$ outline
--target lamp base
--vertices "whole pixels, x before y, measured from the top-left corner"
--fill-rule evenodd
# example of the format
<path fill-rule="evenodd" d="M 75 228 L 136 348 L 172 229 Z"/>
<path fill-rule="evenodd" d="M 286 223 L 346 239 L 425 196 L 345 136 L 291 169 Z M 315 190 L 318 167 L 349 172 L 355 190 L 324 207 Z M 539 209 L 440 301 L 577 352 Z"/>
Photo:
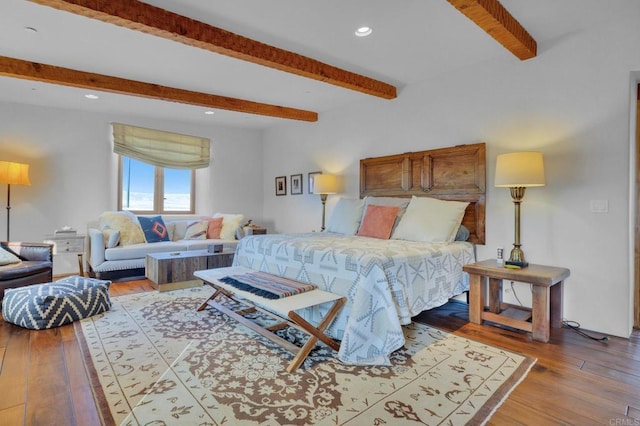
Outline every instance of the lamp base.
<path fill-rule="evenodd" d="M 325 230 L 325 214 L 326 202 L 328 195 L 329 194 L 320 194 L 322 206 L 322 221 L 321 232 L 324 232 Z"/>
<path fill-rule="evenodd" d="M 519 229 L 517 229 L 516 236 L 516 242 L 514 243 L 514 247 L 511 251 L 509 259 L 504 264 L 509 265 L 516 266 L 522 268 L 528 266 L 528 264 L 525 260 L 524 254 L 520 247 L 519 240 Z"/>

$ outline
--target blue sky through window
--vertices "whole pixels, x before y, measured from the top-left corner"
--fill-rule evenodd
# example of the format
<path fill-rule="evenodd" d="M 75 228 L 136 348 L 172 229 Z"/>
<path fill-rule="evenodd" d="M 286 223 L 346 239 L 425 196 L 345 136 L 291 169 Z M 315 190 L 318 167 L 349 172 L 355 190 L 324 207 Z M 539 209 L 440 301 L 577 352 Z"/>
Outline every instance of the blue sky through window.
<path fill-rule="evenodd" d="M 190 184 L 191 180 L 191 170 L 185 169 L 174 169 L 164 168 L 165 192 L 168 193 L 189 193 Z"/>
<path fill-rule="evenodd" d="M 126 191 L 126 188 L 130 188 L 131 192 L 153 193 L 154 185 L 154 166 L 135 160 L 123 157 L 123 190 Z M 189 169 L 174 169 L 164 168 L 165 190 L 168 193 L 189 193 L 191 174 Z"/>
<path fill-rule="evenodd" d="M 154 202 L 154 176 L 155 166 L 144 163 L 140 161 L 128 158 L 123 156 L 122 185 L 122 200 L 123 208 L 133 210 L 153 210 Z M 188 211 L 190 207 L 191 181 L 191 169 L 174 169 L 164 168 L 164 210 Z"/>

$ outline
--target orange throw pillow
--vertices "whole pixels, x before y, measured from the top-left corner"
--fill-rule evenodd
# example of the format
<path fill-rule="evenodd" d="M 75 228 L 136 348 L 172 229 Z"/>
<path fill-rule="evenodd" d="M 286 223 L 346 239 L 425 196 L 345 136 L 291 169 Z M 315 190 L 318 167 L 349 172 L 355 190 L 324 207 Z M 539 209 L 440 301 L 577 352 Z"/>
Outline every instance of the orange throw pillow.
<path fill-rule="evenodd" d="M 207 238 L 210 239 L 220 239 L 220 236 L 222 228 L 223 217 L 214 218 L 208 219 Z"/>
<path fill-rule="evenodd" d="M 367 205 L 365 215 L 357 234 L 359 236 L 383 239 L 389 239 L 396 219 L 397 214 L 400 208 L 396 206 Z"/>

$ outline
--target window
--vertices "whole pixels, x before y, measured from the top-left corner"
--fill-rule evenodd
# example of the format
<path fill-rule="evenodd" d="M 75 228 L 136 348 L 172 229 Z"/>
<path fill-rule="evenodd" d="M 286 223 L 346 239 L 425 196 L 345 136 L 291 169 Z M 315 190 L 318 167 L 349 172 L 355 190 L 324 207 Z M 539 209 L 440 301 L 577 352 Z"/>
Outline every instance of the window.
<path fill-rule="evenodd" d="M 169 213 L 195 213 L 195 169 L 208 167 L 210 162 L 210 143 L 209 139 L 116 123 L 112 123 L 114 149 L 114 153 L 119 155 L 118 190 L 118 210 L 131 210 L 136 213 L 150 213 L 154 214 Z"/>
<path fill-rule="evenodd" d="M 118 198 L 118 210 L 129 210 L 136 213 L 155 213 L 159 214 L 172 213 L 195 213 L 195 170 L 189 169 L 175 169 L 156 166 L 121 155 L 119 163 Z"/>

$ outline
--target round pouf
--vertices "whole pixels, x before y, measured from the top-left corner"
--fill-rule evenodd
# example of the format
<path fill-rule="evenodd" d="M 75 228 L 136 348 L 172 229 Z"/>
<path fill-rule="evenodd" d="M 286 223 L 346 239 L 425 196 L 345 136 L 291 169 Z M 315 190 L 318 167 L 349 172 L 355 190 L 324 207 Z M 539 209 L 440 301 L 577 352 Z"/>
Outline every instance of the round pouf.
<path fill-rule="evenodd" d="M 36 330 L 53 328 L 98 314 L 109 310 L 111 306 L 109 291 L 111 281 L 101 280 L 77 276 L 70 276 L 54 282 L 6 290 L 2 304 L 2 313 L 4 320 L 22 327 Z"/>

